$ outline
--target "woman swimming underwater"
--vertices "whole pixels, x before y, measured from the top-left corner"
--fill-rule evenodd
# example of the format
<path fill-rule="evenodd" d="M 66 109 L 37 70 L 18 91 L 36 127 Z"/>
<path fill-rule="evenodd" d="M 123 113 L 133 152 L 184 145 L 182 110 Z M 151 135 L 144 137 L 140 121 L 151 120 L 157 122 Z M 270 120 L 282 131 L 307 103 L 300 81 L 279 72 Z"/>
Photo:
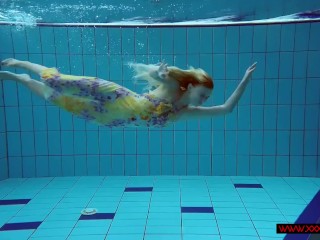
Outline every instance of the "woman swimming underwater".
<path fill-rule="evenodd" d="M 6 71 L 0 71 L 0 79 L 13 80 L 22 83 L 39 96 L 72 113 L 77 116 L 94 122 L 100 125 L 112 127 L 127 126 L 161 127 L 177 120 L 195 118 L 211 117 L 226 114 L 232 112 L 243 93 L 256 67 L 256 62 L 248 68 L 241 82 L 233 93 L 224 104 L 210 107 L 200 107 L 210 96 L 214 87 L 213 81 L 208 74 L 201 69 L 190 68 L 189 70 L 182 70 L 176 67 L 168 66 L 163 63 L 157 65 L 130 64 L 136 73 L 134 78 L 147 81 L 151 90 L 147 93 L 139 94 L 132 91 L 115 83 L 94 77 L 78 76 L 66 75 L 61 73 L 55 68 L 49 68 L 26 61 L 22 61 L 10 58 L 2 61 L 1 66 L 21 68 L 39 75 L 42 81 L 33 80 L 28 74 L 17 74 Z"/>

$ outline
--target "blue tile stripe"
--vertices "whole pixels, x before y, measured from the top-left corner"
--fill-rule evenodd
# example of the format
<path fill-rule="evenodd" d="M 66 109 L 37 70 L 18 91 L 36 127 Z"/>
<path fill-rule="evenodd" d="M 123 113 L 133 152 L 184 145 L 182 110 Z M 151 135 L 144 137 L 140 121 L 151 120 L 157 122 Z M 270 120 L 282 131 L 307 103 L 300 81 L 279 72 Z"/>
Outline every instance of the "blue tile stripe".
<path fill-rule="evenodd" d="M 15 205 L 26 204 L 32 199 L 13 199 L 9 200 L 0 200 L 0 205 Z"/>
<path fill-rule="evenodd" d="M 97 214 L 89 215 L 81 215 L 79 219 L 80 220 L 101 220 L 110 219 L 114 219 L 115 214 L 113 213 L 95 213 Z"/>
<path fill-rule="evenodd" d="M 149 192 L 153 191 L 153 187 L 127 187 L 129 188 L 125 188 L 125 192 Z"/>
<path fill-rule="evenodd" d="M 313 224 L 317 223 L 320 219 L 320 191 L 317 192 L 317 193 L 304 210 L 295 222 L 295 224 Z M 304 240 L 311 239 L 312 234 L 287 234 L 284 239 L 285 240 Z"/>
<path fill-rule="evenodd" d="M 33 229 L 37 229 L 40 225 L 43 222 L 24 222 L 20 223 L 10 223 L 3 225 L 0 229 L 0 231 L 4 231 L 17 230 L 22 230 Z"/>
<path fill-rule="evenodd" d="M 214 213 L 213 207 L 181 207 L 181 212 L 184 213 Z"/>
<path fill-rule="evenodd" d="M 235 188 L 263 188 L 261 184 L 234 184 Z"/>

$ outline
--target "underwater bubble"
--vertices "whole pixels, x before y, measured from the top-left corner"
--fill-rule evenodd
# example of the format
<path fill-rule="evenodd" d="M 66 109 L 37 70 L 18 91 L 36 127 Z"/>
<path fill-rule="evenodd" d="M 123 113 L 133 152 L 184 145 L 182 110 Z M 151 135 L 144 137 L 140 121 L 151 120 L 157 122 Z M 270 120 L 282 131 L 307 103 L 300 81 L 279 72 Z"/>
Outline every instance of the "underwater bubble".
<path fill-rule="evenodd" d="M 5 12 L 0 12 L 0 21 L 10 22 L 14 25 L 16 25 L 16 30 L 20 31 L 25 29 L 25 27 L 34 27 L 37 25 L 37 21 L 39 21 L 42 19 L 33 15 L 32 14 L 17 10 L 8 10 Z"/>

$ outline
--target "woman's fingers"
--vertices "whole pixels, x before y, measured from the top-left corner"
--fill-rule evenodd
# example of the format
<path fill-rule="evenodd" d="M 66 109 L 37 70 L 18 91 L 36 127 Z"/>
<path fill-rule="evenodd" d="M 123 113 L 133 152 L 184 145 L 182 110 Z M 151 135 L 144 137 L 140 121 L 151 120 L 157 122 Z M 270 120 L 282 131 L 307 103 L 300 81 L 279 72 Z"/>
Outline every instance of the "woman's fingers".
<path fill-rule="evenodd" d="M 162 63 L 159 68 L 159 71 L 163 71 L 166 72 L 167 70 L 167 64 L 166 63 Z"/>
<path fill-rule="evenodd" d="M 256 68 L 257 62 L 256 62 L 248 68 L 251 70 L 254 70 Z"/>
<path fill-rule="evenodd" d="M 255 63 L 250 66 L 247 70 L 247 73 L 251 73 L 255 70 L 257 63 L 256 61 Z"/>

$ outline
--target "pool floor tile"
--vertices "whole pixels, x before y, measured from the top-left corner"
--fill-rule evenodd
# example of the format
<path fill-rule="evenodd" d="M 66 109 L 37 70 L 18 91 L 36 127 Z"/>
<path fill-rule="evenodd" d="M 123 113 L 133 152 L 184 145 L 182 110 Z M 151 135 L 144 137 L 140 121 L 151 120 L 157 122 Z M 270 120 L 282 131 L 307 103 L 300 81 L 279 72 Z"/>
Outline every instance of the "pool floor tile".
<path fill-rule="evenodd" d="M 231 228 L 227 228 L 219 227 L 220 234 L 223 235 L 243 236 L 258 236 L 258 234 L 255 228 L 254 227 L 250 228 L 237 227 Z"/>
<path fill-rule="evenodd" d="M 119 227 L 136 226 L 145 226 L 146 224 L 146 219 L 135 219 L 131 220 L 113 220 L 112 222 L 112 226 L 115 227 Z"/>
<path fill-rule="evenodd" d="M 284 235 L 275 234 L 275 227 L 277 223 L 293 223 L 297 221 L 314 221 L 320 214 L 317 210 L 317 203 L 320 197 L 317 179 L 302 178 L 246 177 L 162 177 L 88 177 L 37 179 L 11 179 L 0 181 L 0 192 L 6 188 L 6 181 L 10 189 L 0 196 L 0 213 L 0 239 L 11 240 L 81 240 L 89 239 L 98 240 L 200 240 L 272 240 L 283 239 Z M 86 208 L 96 208 L 99 213 L 92 215 L 81 215 L 81 210 Z M 35 198 L 28 198 L 31 194 Z"/>
<path fill-rule="evenodd" d="M 81 236 L 78 235 L 74 236 L 72 235 L 67 238 L 67 240 L 105 240 L 105 235 L 97 235 L 99 234 L 89 235 L 84 234 Z M 48 238 L 48 239 L 45 240 L 52 240 Z M 41 240 L 40 238 L 39 240 Z"/>
<path fill-rule="evenodd" d="M 204 235 L 198 235 L 184 234 L 183 236 L 183 240 L 220 240 L 220 236 L 218 235 L 208 235 L 202 234 Z"/>
<path fill-rule="evenodd" d="M 40 229 L 44 229 L 61 228 L 72 228 L 76 225 L 77 221 L 45 221 L 37 228 Z"/>
<path fill-rule="evenodd" d="M 184 213 L 214 213 L 214 211 L 212 207 L 181 207 L 181 212 Z"/>
<path fill-rule="evenodd" d="M 177 234 L 181 234 L 182 228 L 181 230 L 181 226 L 152 226 L 148 225 L 146 229 L 146 234 L 149 235 L 153 235 L 162 234 L 166 235 Z"/>
<path fill-rule="evenodd" d="M 187 226 L 188 227 L 183 227 L 182 232 L 183 234 L 196 235 L 204 235 L 202 234 L 209 235 L 217 235 L 219 234 L 219 230 L 217 226 L 213 226 L 207 227 L 209 226 L 204 227 L 200 226 L 193 227 Z"/>
<path fill-rule="evenodd" d="M 106 235 L 108 231 L 109 227 L 110 226 L 105 226 L 101 227 L 77 227 L 72 230 L 71 235 L 72 236 L 90 235 Z"/>
<path fill-rule="evenodd" d="M 0 231 L 5 231 L 20 230 L 37 229 L 40 225 L 43 222 L 21 222 L 17 223 L 8 223 L 4 225 L 0 228 Z"/>
<path fill-rule="evenodd" d="M 116 235 L 121 234 L 119 235 L 128 234 L 126 235 L 135 234 L 143 234 L 145 230 L 145 226 L 130 226 L 122 227 L 112 226 L 112 224 L 109 230 L 108 234 L 112 235 Z"/>
<path fill-rule="evenodd" d="M 238 227 L 249 228 L 253 228 L 254 226 L 252 222 L 253 221 L 242 221 L 226 220 L 217 220 L 217 223 L 220 229 L 220 227 L 223 228 L 233 228 Z"/>
<path fill-rule="evenodd" d="M 21 205 L 29 203 L 31 199 L 6 199 L 4 200 L 0 200 L 0 206 L 3 205 Z"/>
<path fill-rule="evenodd" d="M 148 218 L 147 225 L 150 226 L 181 226 L 181 219 L 166 219 L 152 218 Z"/>
<path fill-rule="evenodd" d="M 250 183 L 249 185 L 249 183 L 245 184 L 240 184 L 240 183 L 238 184 L 234 184 L 235 188 L 263 188 L 261 184 L 254 184 Z"/>
<path fill-rule="evenodd" d="M 186 219 L 182 221 L 182 226 L 185 227 L 217 227 L 217 223 L 215 219 L 202 220 L 190 219 Z"/>
<path fill-rule="evenodd" d="M 114 224 L 115 223 L 111 220 L 100 219 L 100 220 L 83 221 L 78 221 L 75 226 L 76 228 L 80 228 L 95 227 L 103 227 L 107 228 L 112 224 Z"/>
<path fill-rule="evenodd" d="M 16 230 L 12 231 L 0 231 L 0 239 L 3 240 L 28 240 L 32 234 L 33 234 L 34 230 Z"/>
<path fill-rule="evenodd" d="M 70 233 L 72 230 L 72 228 L 55 228 L 50 229 L 39 229 L 35 231 L 32 235 L 32 237 L 43 237 L 41 238 L 54 237 L 67 238 Z"/>
<path fill-rule="evenodd" d="M 146 235 L 145 236 L 144 240 L 182 240 L 182 238 L 180 234 L 174 235 L 163 234 L 159 235 L 153 234 L 154 235 L 148 234 Z"/>
<path fill-rule="evenodd" d="M 142 234 L 134 234 L 122 235 L 118 235 L 108 234 L 105 240 L 144 240 L 144 235 Z M 76 240 L 78 239 L 73 239 Z"/>
<path fill-rule="evenodd" d="M 125 188 L 125 192 L 152 192 L 153 188 L 154 187 L 127 187 L 129 188 Z"/>
<path fill-rule="evenodd" d="M 239 240 L 260 240 L 258 236 L 236 236 L 236 239 L 234 235 L 221 235 L 221 240 L 236 240 L 234 239 Z"/>
<path fill-rule="evenodd" d="M 115 215 L 114 213 L 95 213 L 97 214 L 89 215 L 81 215 L 79 219 L 80 220 L 91 220 L 108 219 L 113 219 Z"/>

